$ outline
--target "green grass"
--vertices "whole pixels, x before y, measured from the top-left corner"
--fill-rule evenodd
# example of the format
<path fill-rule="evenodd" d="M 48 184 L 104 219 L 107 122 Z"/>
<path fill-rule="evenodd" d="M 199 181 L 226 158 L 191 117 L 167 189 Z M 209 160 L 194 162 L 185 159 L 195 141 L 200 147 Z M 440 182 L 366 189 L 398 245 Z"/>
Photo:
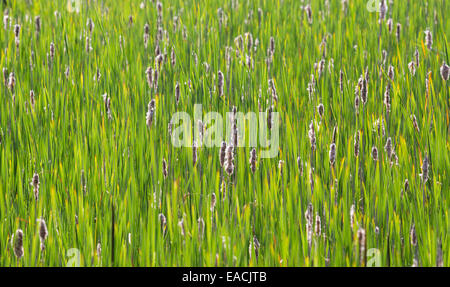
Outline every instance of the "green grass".
<path fill-rule="evenodd" d="M 395 1 L 386 14 L 393 19 L 394 31 L 390 34 L 385 23 L 378 25 L 379 13 L 369 13 L 365 1 L 350 1 L 346 15 L 339 1 L 332 1 L 328 14 L 323 1 L 311 1 L 313 21 L 310 25 L 301 6 L 307 4 L 296 0 L 274 1 L 233 1 L 164 1 L 162 23 L 169 36 L 159 43 L 169 60 L 163 65 L 156 93 L 147 87 L 145 69 L 153 65 L 157 26 L 157 9 L 151 1 L 141 10 L 139 1 L 90 1 L 78 14 L 68 12 L 66 0 L 53 1 L 8 1 L 12 26 L 0 33 L 0 66 L 16 73 L 15 100 L 6 85 L 0 84 L 0 266 L 66 266 L 68 249 L 79 248 L 81 266 L 130 266 L 361 266 L 357 233 L 359 227 L 366 231 L 366 249 L 378 248 L 382 266 L 411 266 L 415 257 L 419 266 L 435 266 L 441 245 L 443 266 L 450 266 L 449 210 L 450 204 L 449 85 L 441 77 L 439 71 L 443 61 L 448 62 L 450 24 L 447 20 L 448 3 L 444 1 Z M 258 111 L 258 95 L 261 87 L 261 110 L 266 110 L 273 99 L 267 91 L 269 78 L 274 78 L 278 96 L 273 109 L 280 114 L 280 143 L 278 157 L 261 160 L 259 146 L 256 172 L 253 176 L 249 167 L 250 148 L 237 148 L 235 178 L 224 177 L 227 187 L 227 199 L 222 202 L 221 173 L 218 148 L 201 147 L 194 167 L 191 148 L 174 148 L 170 141 L 167 125 L 175 111 L 184 111 L 192 116 L 195 102 L 203 104 L 203 114 L 215 110 L 223 115 L 236 105 L 240 112 Z M 229 73 L 226 66 L 225 46 L 236 48 L 234 38 L 249 31 L 260 44 L 253 53 L 254 69 L 248 69 L 233 53 Z M 313 236 L 310 249 L 307 238 L 305 212 L 310 202 L 321 217 L 322 236 Z M 367 66 L 369 74 L 367 103 L 356 115 L 354 105 L 355 85 Z M 391 84 L 391 111 L 387 117 L 383 102 L 389 64 L 394 67 L 395 77 Z M 18 260 L 13 253 L 12 236 L 19 228 L 23 230 L 24 256 Z M 383 147 L 391 136 L 399 164 L 391 167 Z M 48 229 L 45 252 L 40 250 L 38 218 L 45 219 Z M 148 101 L 157 99 L 153 128 L 147 128 L 145 119 Z M 316 122 L 317 149 L 312 156 L 307 127 L 312 119 Z M 320 78 L 312 66 L 324 57 L 319 45 L 327 34 L 324 72 Z M 335 167 L 331 170 L 328 155 L 334 126 L 337 126 Z M 215 88 L 218 70 L 225 73 L 225 96 L 220 99 Z M 94 21 L 90 53 L 86 53 L 85 34 L 87 18 Z M 426 154 L 430 162 L 430 179 L 424 185 L 419 175 Z M 420 54 L 420 64 L 413 77 L 407 67 L 417 47 Z M 271 35 L 275 41 L 275 51 L 270 71 L 265 63 Z M 40 176 L 40 194 L 36 202 L 30 182 L 35 172 Z M 424 31 L 428 28 L 433 32 L 433 50 L 425 48 Z M 51 41 L 57 46 L 51 70 L 46 63 Z M 107 118 L 102 96 L 106 92 L 111 99 L 111 121 Z M 316 79 L 316 92 L 310 100 L 307 89 L 312 72 Z M 359 158 L 354 155 L 354 135 L 359 130 L 361 137 Z M 258 260 L 249 245 L 254 234 L 260 243 Z M 21 25 L 19 49 L 15 45 L 13 28 L 16 21 Z M 149 48 L 144 48 L 143 35 L 145 22 L 150 26 Z M 385 124 L 385 136 L 372 127 L 380 117 Z M 175 104 L 174 87 L 178 80 L 181 87 L 180 104 Z M 415 223 L 418 245 L 411 245 L 410 228 Z M 219 30 L 218 7 L 223 9 L 227 20 Z M 34 21 L 36 15 L 41 15 L 42 29 L 37 37 Z M 379 76 L 383 49 L 388 53 L 383 74 Z M 372 145 L 378 148 L 379 160 L 375 163 L 370 156 Z M 355 223 L 352 231 L 350 224 L 350 208 L 355 204 Z M 168 177 L 163 179 L 162 158 L 169 163 Z M 205 221 L 204 237 L 199 236 L 198 217 Z M 167 226 L 162 231 L 159 219 L 160 212 L 166 216 Z M 395 39 L 396 22 L 402 23 L 400 40 Z M 34 90 L 36 102 L 34 110 L 30 107 L 30 90 Z M 323 119 L 315 111 L 319 102 L 324 104 Z M 344 74 L 343 94 L 339 88 L 339 70 Z M 416 115 L 420 131 L 416 132 L 410 117 Z M 172 46 L 176 55 L 175 67 L 169 62 Z M 210 210 L 212 193 L 217 196 L 216 209 Z M 297 168 L 298 155 L 304 163 L 303 175 Z M 179 15 L 179 27 L 174 31 L 172 18 Z M 425 81 L 429 70 L 430 91 L 427 97 Z M 81 177 L 84 169 L 87 193 L 83 192 Z M 93 78 L 98 68 L 102 76 L 98 84 Z M 409 179 L 409 191 L 402 193 L 405 179 Z M 183 218 L 185 235 L 181 234 L 178 222 Z M 99 241 L 101 245 L 101 260 L 95 255 Z M 283 176 L 278 168 L 279 159 L 284 161 Z M 334 69 L 328 71 L 329 59 L 334 59 Z M 70 70 L 69 80 L 65 80 L 66 65 Z M 258 7 L 264 12 L 259 24 Z M 314 179 L 314 193 L 310 186 L 311 174 Z M 129 15 L 133 15 L 133 26 L 128 25 Z M 119 45 L 120 35 L 124 39 L 123 50 Z M 33 50 L 33 70 L 29 61 Z M 183 38 L 183 26 L 188 34 Z"/>

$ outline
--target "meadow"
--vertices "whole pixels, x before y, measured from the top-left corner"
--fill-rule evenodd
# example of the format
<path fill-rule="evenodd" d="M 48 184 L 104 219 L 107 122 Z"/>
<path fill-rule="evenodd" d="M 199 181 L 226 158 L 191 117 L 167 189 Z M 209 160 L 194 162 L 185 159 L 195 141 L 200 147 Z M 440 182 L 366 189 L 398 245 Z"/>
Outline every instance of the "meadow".
<path fill-rule="evenodd" d="M 78 1 L 7 1 L 1 4 L 3 19 L 0 35 L 0 100 L 0 266 L 446 266 L 450 266 L 450 190 L 449 47 L 450 23 L 446 20 L 450 6 L 445 0 L 411 1 L 365 1 L 268 0 Z M 212 111 L 222 115 L 253 112 L 266 114 L 269 129 L 274 115 L 279 115 L 279 126 L 270 131 L 279 133 L 279 143 L 275 157 L 262 158 L 263 146 L 248 146 L 249 123 L 237 130 L 237 125 L 219 147 L 208 147 L 197 141 L 190 146 L 175 147 L 171 139 L 177 127 L 171 120 L 176 111 L 194 115 L 194 104 L 202 104 L 202 115 Z M 208 130 L 208 123 L 192 122 L 201 131 Z"/>

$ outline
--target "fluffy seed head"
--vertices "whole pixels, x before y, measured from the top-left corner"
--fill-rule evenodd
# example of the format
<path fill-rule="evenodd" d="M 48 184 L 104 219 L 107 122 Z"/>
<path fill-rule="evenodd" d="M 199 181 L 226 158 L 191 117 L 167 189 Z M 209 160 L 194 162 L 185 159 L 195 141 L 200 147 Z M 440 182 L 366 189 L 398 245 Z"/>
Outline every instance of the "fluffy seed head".
<path fill-rule="evenodd" d="M 373 146 L 372 149 L 371 155 L 374 161 L 378 161 L 378 151 L 377 147 Z"/>
<path fill-rule="evenodd" d="M 252 173 L 254 173 L 256 169 L 256 150 L 257 149 L 253 148 L 250 153 L 250 157 L 249 161 L 250 165 L 250 170 L 251 168 Z"/>
<path fill-rule="evenodd" d="M 432 36 L 432 32 L 431 31 L 427 29 L 424 33 L 425 33 L 425 43 L 429 51 L 430 50 L 432 49 L 433 40 Z"/>
<path fill-rule="evenodd" d="M 440 72 L 441 78 L 445 81 L 447 81 L 449 78 L 449 74 L 450 68 L 444 61 L 442 65 L 440 68 Z"/>
<path fill-rule="evenodd" d="M 17 229 L 15 235 L 14 240 L 15 238 L 14 248 L 14 252 L 15 256 L 19 259 L 24 256 L 23 241 L 23 232 L 21 229 Z"/>

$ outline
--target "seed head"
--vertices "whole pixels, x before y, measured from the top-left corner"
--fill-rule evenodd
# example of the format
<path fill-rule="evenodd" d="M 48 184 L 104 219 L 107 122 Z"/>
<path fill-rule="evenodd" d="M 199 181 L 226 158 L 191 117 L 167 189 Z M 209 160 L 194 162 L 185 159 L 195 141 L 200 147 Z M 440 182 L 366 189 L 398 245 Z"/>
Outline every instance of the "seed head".
<path fill-rule="evenodd" d="M 322 103 L 320 103 L 317 107 L 318 115 L 319 113 L 320 118 L 322 118 L 324 113 L 324 107 Z"/>
<path fill-rule="evenodd" d="M 19 38 L 20 31 L 21 27 L 19 24 L 15 24 L 14 27 L 14 32 L 15 38 Z"/>
<path fill-rule="evenodd" d="M 256 169 L 256 162 L 257 158 L 256 157 L 256 150 L 257 149 L 253 148 L 250 153 L 250 157 L 249 161 L 250 165 L 250 170 L 251 168 L 252 173 L 254 173 Z"/>
<path fill-rule="evenodd" d="M 359 247 L 360 260 L 360 264 L 363 265 L 365 262 L 366 239 L 366 237 L 365 230 L 361 228 L 358 231 L 357 235 L 358 239 Z"/>
<path fill-rule="evenodd" d="M 41 18 L 39 15 L 35 17 L 35 29 L 37 33 L 40 33 L 41 29 Z"/>
<path fill-rule="evenodd" d="M 415 227 L 415 224 L 412 224 L 410 231 L 410 242 L 412 246 L 416 246 L 417 244 L 417 239 Z"/>
<path fill-rule="evenodd" d="M 30 90 L 30 104 L 33 110 L 34 110 L 35 106 L 35 94 L 33 90 Z"/>
<path fill-rule="evenodd" d="M 162 168 L 164 179 L 166 179 L 168 175 L 168 170 L 166 169 L 168 169 L 166 160 L 164 159 L 163 158 L 162 164 Z"/>
<path fill-rule="evenodd" d="M 430 49 L 431 51 L 433 42 L 432 36 L 432 32 L 428 29 L 424 31 L 425 35 L 425 43 L 429 51 Z"/>
<path fill-rule="evenodd" d="M 193 165 L 194 167 L 197 161 L 197 151 L 198 147 L 197 146 L 197 142 L 195 141 L 194 140 L 192 149 L 193 155 Z"/>
<path fill-rule="evenodd" d="M 234 170 L 234 162 L 233 164 L 234 158 L 234 149 L 233 145 L 228 145 L 226 149 L 225 159 L 225 163 L 224 164 L 225 170 L 229 176 L 231 176 Z"/>
<path fill-rule="evenodd" d="M 377 147 L 373 146 L 372 149 L 372 150 L 371 154 L 374 161 L 378 161 L 378 151 Z"/>
<path fill-rule="evenodd" d="M 23 232 L 21 229 L 17 229 L 16 232 L 15 236 L 14 251 L 15 256 L 19 259 L 24 256 L 23 241 Z"/>
<path fill-rule="evenodd" d="M 308 4 L 305 8 L 306 16 L 307 14 L 308 23 L 311 24 L 312 24 L 312 13 L 311 6 Z"/>
<path fill-rule="evenodd" d="M 31 184 L 33 187 L 33 191 L 35 199 L 36 200 L 38 200 L 39 196 L 39 188 L 40 184 L 39 179 L 39 175 L 36 173 L 34 173 L 31 183 Z"/>
<path fill-rule="evenodd" d="M 218 87 L 219 95 L 221 98 L 224 94 L 224 76 L 223 74 L 219 69 L 218 74 Z"/>
<path fill-rule="evenodd" d="M 444 61 L 442 65 L 440 68 L 440 74 L 443 80 L 446 81 L 449 79 L 449 74 L 450 68 Z"/>
<path fill-rule="evenodd" d="M 94 24 L 91 18 L 88 18 L 86 25 L 90 34 L 92 34 L 94 28 Z"/>
<path fill-rule="evenodd" d="M 213 212 L 216 204 L 216 196 L 214 192 L 211 194 L 211 204 L 210 208 L 211 212 Z"/>
<path fill-rule="evenodd" d="M 428 157 L 426 154 L 422 164 L 422 172 L 421 177 L 424 183 L 424 185 L 427 181 L 429 177 L 429 162 Z"/>
<path fill-rule="evenodd" d="M 397 41 L 400 41 L 401 29 L 401 25 L 402 24 L 398 23 L 396 25 L 396 35 Z"/>
<path fill-rule="evenodd" d="M 386 152 L 389 159 L 391 159 L 393 151 L 392 146 L 392 141 L 390 137 L 388 137 L 384 148 Z"/>
<path fill-rule="evenodd" d="M 309 126 L 308 137 L 309 137 L 312 153 L 316 148 L 316 139 L 314 125 L 314 124 L 312 120 Z"/>
<path fill-rule="evenodd" d="M 322 236 L 321 235 L 321 220 L 320 216 L 318 212 L 316 212 L 315 229 L 315 235 L 318 237 Z"/>
<path fill-rule="evenodd" d="M 391 80 L 392 82 L 394 79 L 394 74 L 395 76 L 394 72 L 394 68 L 391 64 L 388 69 L 388 76 Z"/>
<path fill-rule="evenodd" d="M 272 116 L 273 106 L 269 106 L 268 110 L 267 111 L 267 121 L 268 129 L 271 130 L 272 128 L 272 123 L 273 121 Z"/>
<path fill-rule="evenodd" d="M 356 131 L 354 138 L 354 153 L 355 157 L 358 157 L 359 153 L 360 137 L 359 131 Z"/>
<path fill-rule="evenodd" d="M 160 226 L 162 231 L 165 232 L 166 223 L 167 223 L 165 215 L 162 213 L 160 213 L 159 216 Z"/>
<path fill-rule="evenodd" d="M 47 227 L 44 219 L 40 219 L 39 234 L 41 245 L 41 250 L 44 250 L 45 248 L 45 244 L 44 244 L 48 234 Z"/>
<path fill-rule="evenodd" d="M 414 61 L 410 61 L 412 62 L 408 63 L 408 68 L 412 76 L 414 76 L 416 71 L 415 65 L 416 67 L 416 65 Z"/>
<path fill-rule="evenodd" d="M 333 167 L 335 163 L 336 155 L 336 147 L 335 143 L 332 143 L 330 146 L 329 156 L 330 166 Z"/>

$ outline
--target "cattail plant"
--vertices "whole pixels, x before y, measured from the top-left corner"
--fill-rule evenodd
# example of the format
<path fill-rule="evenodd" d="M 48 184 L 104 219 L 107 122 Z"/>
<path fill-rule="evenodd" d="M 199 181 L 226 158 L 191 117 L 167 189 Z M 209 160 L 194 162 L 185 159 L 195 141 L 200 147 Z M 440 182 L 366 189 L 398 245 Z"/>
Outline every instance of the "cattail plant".
<path fill-rule="evenodd" d="M 268 82 L 270 92 L 272 96 L 273 101 L 276 102 L 278 101 L 278 97 L 274 81 L 273 79 L 269 79 Z"/>
<path fill-rule="evenodd" d="M 392 18 L 389 18 L 386 22 L 388 28 L 388 32 L 391 33 L 392 33 L 393 27 L 393 22 Z"/>
<path fill-rule="evenodd" d="M 3 16 L 3 26 L 5 31 L 9 29 L 8 28 L 10 27 L 10 18 L 8 14 L 7 14 Z"/>
<path fill-rule="evenodd" d="M 251 169 L 252 173 L 254 173 L 256 169 L 256 162 L 257 158 L 256 153 L 256 149 L 254 148 L 253 147 L 250 153 L 249 164 L 250 162 L 250 171 Z"/>
<path fill-rule="evenodd" d="M 224 141 L 222 141 L 219 153 L 219 162 L 221 167 L 225 166 L 224 165 L 226 153 L 227 143 Z"/>
<path fill-rule="evenodd" d="M 19 36 L 20 34 L 21 26 L 19 24 L 15 24 L 14 27 L 15 42 L 17 50 L 19 48 L 20 40 Z"/>
<path fill-rule="evenodd" d="M 312 203 L 309 203 L 307 210 L 305 211 L 306 227 L 307 239 L 309 248 L 311 247 L 313 231 L 313 207 Z"/>
<path fill-rule="evenodd" d="M 223 74 L 219 69 L 218 74 L 218 85 L 219 97 L 222 97 L 224 94 L 224 76 Z"/>
<path fill-rule="evenodd" d="M 144 41 L 144 46 L 146 50 L 148 46 L 149 37 L 150 37 L 149 33 L 150 29 L 148 24 L 147 22 L 144 26 L 144 33 L 143 37 Z"/>
<path fill-rule="evenodd" d="M 384 148 L 389 159 L 391 159 L 391 158 L 393 154 L 392 142 L 391 137 L 388 137 L 385 145 Z"/>
<path fill-rule="evenodd" d="M 216 204 L 216 196 L 214 192 L 211 194 L 211 198 L 210 211 L 213 212 Z"/>
<path fill-rule="evenodd" d="M 274 56 L 275 50 L 275 41 L 273 36 L 271 37 L 270 38 L 270 42 L 269 49 L 270 53 L 269 56 L 272 57 Z"/>
<path fill-rule="evenodd" d="M 162 170 L 164 178 L 165 179 L 167 178 L 168 174 L 168 168 L 166 160 L 163 157 L 162 166 Z"/>
<path fill-rule="evenodd" d="M 152 67 L 149 66 L 146 70 L 145 72 L 146 76 L 146 80 L 149 88 L 150 90 L 153 86 L 153 71 Z"/>
<path fill-rule="evenodd" d="M 394 81 L 394 74 L 395 76 L 394 72 L 394 68 L 391 64 L 388 69 L 388 77 L 392 80 L 390 81 Z"/>
<path fill-rule="evenodd" d="M 267 125 L 269 130 L 273 129 L 272 128 L 273 119 L 272 118 L 273 106 L 269 106 L 268 110 L 267 111 Z"/>
<path fill-rule="evenodd" d="M 360 139 L 360 135 L 359 131 L 357 131 L 355 132 L 354 141 L 354 153 L 355 157 L 358 157 L 359 153 Z"/>
<path fill-rule="evenodd" d="M 40 219 L 39 232 L 40 244 L 41 250 L 42 252 L 45 248 L 45 241 L 48 235 L 47 227 L 44 219 Z"/>
<path fill-rule="evenodd" d="M 310 5 L 309 4 L 304 8 L 307 16 L 308 22 L 310 24 L 312 24 L 313 19 L 312 18 L 312 10 Z"/>
<path fill-rule="evenodd" d="M 192 150 L 193 154 L 193 166 L 195 166 L 197 161 L 197 152 L 198 146 L 197 148 L 197 143 L 194 139 Z"/>
<path fill-rule="evenodd" d="M 317 107 L 317 111 L 321 119 L 323 117 L 324 111 L 324 107 L 322 103 L 320 103 Z"/>
<path fill-rule="evenodd" d="M 432 32 L 428 29 L 424 31 L 425 35 L 425 45 L 426 45 L 428 50 L 431 50 L 432 48 L 433 41 L 432 36 Z"/>
<path fill-rule="evenodd" d="M 364 106 L 367 102 L 368 88 L 368 81 L 364 78 L 362 81 L 361 89 L 360 92 L 360 96 Z"/>
<path fill-rule="evenodd" d="M 355 222 L 355 205 L 353 204 L 350 209 L 350 226 L 352 230 L 353 230 Z"/>
<path fill-rule="evenodd" d="M 153 99 L 149 102 L 148 107 L 148 108 L 146 116 L 146 123 L 148 128 L 150 129 L 152 125 L 154 116 L 155 108 L 155 100 Z"/>
<path fill-rule="evenodd" d="M 280 171 L 280 175 L 283 176 L 283 170 L 284 162 L 283 160 L 279 160 L 278 167 L 278 168 Z"/>
<path fill-rule="evenodd" d="M 98 242 L 96 250 L 97 259 L 98 261 L 98 265 L 100 266 L 102 261 L 101 258 L 102 254 L 101 256 L 102 250 L 101 244 L 102 243 Z"/>
<path fill-rule="evenodd" d="M 96 71 L 96 72 L 94 76 L 93 80 L 97 82 L 97 84 L 99 83 L 101 76 L 101 74 L 99 69 L 97 66 Z"/>
<path fill-rule="evenodd" d="M 398 23 L 396 25 L 396 37 L 398 42 L 400 41 L 401 29 L 401 25 L 402 24 Z"/>
<path fill-rule="evenodd" d="M 379 24 L 380 24 L 385 20 L 387 9 L 387 5 L 385 0 L 382 0 L 379 5 L 380 5 L 379 8 Z"/>
<path fill-rule="evenodd" d="M 36 17 L 35 15 L 35 30 L 37 35 L 39 35 L 39 34 L 41 30 L 41 18 L 38 14 Z"/>
<path fill-rule="evenodd" d="M 408 68 L 410 72 L 411 75 L 414 76 L 416 72 L 416 67 L 415 67 L 416 65 L 414 61 L 410 61 L 412 62 L 408 63 Z"/>
<path fill-rule="evenodd" d="M 444 62 L 443 62 L 441 67 L 440 68 L 440 72 L 441 78 L 445 81 L 447 81 L 449 78 L 449 73 L 450 67 Z"/>
<path fill-rule="evenodd" d="M 319 60 L 318 69 L 318 78 L 320 79 L 322 74 L 325 67 L 325 61 L 323 58 L 320 62 Z"/>
<path fill-rule="evenodd" d="M 30 104 L 33 110 L 35 109 L 35 94 L 33 90 L 30 90 Z"/>
<path fill-rule="evenodd" d="M 299 155 L 297 158 L 297 164 L 298 170 L 300 174 L 301 177 L 303 174 L 303 161 L 302 163 L 301 158 Z"/>
<path fill-rule="evenodd" d="M 94 24 L 91 18 L 88 18 L 87 21 L 86 26 L 90 34 L 91 36 L 94 28 Z"/>
<path fill-rule="evenodd" d="M 415 63 L 416 67 L 419 67 L 420 58 L 419 57 L 419 52 L 417 48 L 417 46 L 414 53 Z"/>
<path fill-rule="evenodd" d="M 33 178 L 32 176 L 31 186 L 33 186 L 33 193 L 36 201 L 38 200 L 39 196 L 39 188 L 40 184 L 39 177 L 38 173 L 34 173 Z"/>
<path fill-rule="evenodd" d="M 15 235 L 14 240 L 15 238 L 14 247 L 14 253 L 17 258 L 18 259 L 19 259 L 24 256 L 23 239 L 23 232 L 21 229 L 17 229 Z"/>
<path fill-rule="evenodd" d="M 308 136 L 310 141 L 311 149 L 311 150 L 313 153 L 316 148 L 316 137 L 315 133 L 314 124 L 312 120 L 309 126 Z"/>
<path fill-rule="evenodd" d="M 14 72 L 11 72 L 8 78 L 8 87 L 10 90 L 13 96 L 14 99 L 15 90 L 16 80 Z"/>
<path fill-rule="evenodd" d="M 329 160 L 331 168 L 333 168 L 335 163 L 336 157 L 336 146 L 334 142 L 332 144 L 331 142 L 329 153 Z"/>
<path fill-rule="evenodd" d="M 364 266 L 366 258 L 366 234 L 364 229 L 360 228 L 358 231 L 357 235 L 359 248 L 360 261 L 360 265 L 363 266 Z"/>
<path fill-rule="evenodd" d="M 386 108 L 386 113 L 389 113 L 390 111 L 391 103 L 390 90 L 391 86 L 390 82 L 387 82 L 386 90 L 385 91 L 384 96 L 384 100 L 383 102 Z"/>
<path fill-rule="evenodd" d="M 185 235 L 185 229 L 184 222 L 184 218 L 183 218 L 178 222 L 178 226 L 180 229 L 180 233 L 183 238 Z"/>
<path fill-rule="evenodd" d="M 378 161 L 378 150 L 376 146 L 373 146 L 372 149 L 371 154 L 372 158 L 374 161 Z"/>
<path fill-rule="evenodd" d="M 88 53 L 93 49 L 91 45 L 91 38 L 88 36 L 86 36 L 85 41 L 85 45 L 86 53 L 90 54 Z"/>
<path fill-rule="evenodd" d="M 233 173 L 234 169 L 234 165 L 233 160 L 234 162 L 234 149 L 233 145 L 228 145 L 226 149 L 225 159 L 224 166 L 226 172 L 230 177 Z"/>
<path fill-rule="evenodd" d="M 111 108 L 110 103 L 111 103 L 110 98 L 107 94 L 108 93 L 106 93 L 102 95 L 104 102 L 105 109 L 108 119 L 111 120 L 112 118 Z"/>
<path fill-rule="evenodd" d="M 417 239 L 415 227 L 415 224 L 413 223 L 410 230 L 410 241 L 411 245 L 415 247 L 416 245 L 417 247 Z"/>
<path fill-rule="evenodd" d="M 165 215 L 162 213 L 160 213 L 158 217 L 159 217 L 160 224 L 161 230 L 164 234 L 165 233 L 166 225 L 167 221 Z"/>
<path fill-rule="evenodd" d="M 315 235 L 318 237 L 320 237 L 322 233 L 321 228 L 321 218 L 318 212 L 316 212 L 315 229 Z"/>
<path fill-rule="evenodd" d="M 3 77 L 3 81 L 5 86 L 8 87 L 9 78 L 7 77 L 9 77 L 8 74 L 8 69 L 5 67 L 2 68 Z"/>
<path fill-rule="evenodd" d="M 415 115 L 413 114 L 410 116 L 413 123 L 413 127 L 415 128 L 418 133 L 420 132 L 417 120 Z"/>

